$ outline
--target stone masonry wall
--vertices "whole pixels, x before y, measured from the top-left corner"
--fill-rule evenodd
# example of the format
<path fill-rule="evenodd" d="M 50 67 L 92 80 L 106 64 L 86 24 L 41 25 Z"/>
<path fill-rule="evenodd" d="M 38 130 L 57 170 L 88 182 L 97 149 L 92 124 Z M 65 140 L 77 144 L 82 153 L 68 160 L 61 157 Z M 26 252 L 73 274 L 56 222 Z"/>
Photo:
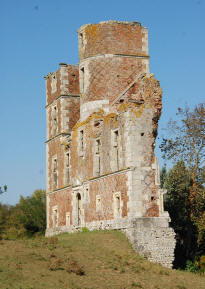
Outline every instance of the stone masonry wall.
<path fill-rule="evenodd" d="M 130 227 L 124 230 L 127 236 L 131 242 L 135 251 L 141 255 L 147 258 L 149 261 L 159 263 L 168 268 L 172 268 L 172 264 L 174 260 L 174 251 L 176 242 L 175 238 L 175 234 L 172 228 L 169 227 L 169 220 L 166 218 L 138 218 L 132 220 Z"/>

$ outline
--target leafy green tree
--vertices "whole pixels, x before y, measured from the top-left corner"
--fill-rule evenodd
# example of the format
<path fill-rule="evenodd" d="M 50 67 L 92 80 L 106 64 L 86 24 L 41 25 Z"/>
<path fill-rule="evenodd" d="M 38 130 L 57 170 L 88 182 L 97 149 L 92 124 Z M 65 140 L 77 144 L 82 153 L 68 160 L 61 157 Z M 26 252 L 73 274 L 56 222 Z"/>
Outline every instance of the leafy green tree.
<path fill-rule="evenodd" d="M 6 222 L 8 221 L 10 214 L 10 206 L 6 205 L 0 203 L 0 238 L 4 237 L 3 236 L 3 234 L 6 228 Z"/>
<path fill-rule="evenodd" d="M 44 190 L 36 190 L 32 195 L 31 197 L 26 197 L 25 199 L 22 195 L 21 197 L 16 209 L 17 209 L 16 216 L 20 224 L 22 224 L 26 231 L 27 231 L 28 235 L 33 235 L 33 234 L 38 232 L 43 234 L 45 232 L 46 224 L 46 194 Z"/>
<path fill-rule="evenodd" d="M 44 234 L 46 226 L 46 192 L 43 190 L 37 190 L 30 196 L 25 198 L 21 196 L 19 202 L 15 206 L 11 206 L 5 205 L 0 204 L 0 238 L 9 239 L 13 239 L 22 238 L 34 235 L 35 233 Z"/>
<path fill-rule="evenodd" d="M 4 222 L 4 230 L 2 234 L 2 238 L 5 239 L 16 239 L 23 238 L 27 236 L 27 232 L 23 225 L 20 223 L 17 217 L 18 216 L 20 212 L 17 203 L 17 205 L 10 207 L 8 219 Z"/>
<path fill-rule="evenodd" d="M 187 198 L 188 204 L 186 212 L 189 212 L 190 217 L 185 229 L 187 232 L 185 243 L 186 247 L 186 256 L 189 257 L 192 246 L 191 244 L 194 237 L 190 235 L 195 233 L 193 227 L 197 236 L 197 242 L 195 252 L 197 254 L 205 254 L 205 213 L 204 215 L 205 207 L 205 103 L 200 103 L 191 110 L 188 108 L 183 109 L 179 108 L 177 115 L 180 118 L 176 121 L 170 121 L 168 126 L 169 138 L 164 138 L 160 147 L 164 158 L 170 159 L 176 162 L 179 161 L 183 161 L 186 167 L 186 173 L 190 183 Z M 183 218 L 183 213 L 181 218 Z"/>
<path fill-rule="evenodd" d="M 191 218 L 196 217 L 195 211 L 197 208 L 198 204 L 196 200 L 199 194 L 202 199 L 204 195 L 203 193 L 204 191 L 203 185 L 205 177 L 204 178 L 205 172 L 205 107 L 205 102 L 195 106 L 192 112 L 189 108 L 181 109 L 179 107 L 177 115 L 180 119 L 177 121 L 170 121 L 168 127 L 170 137 L 164 138 L 160 147 L 164 158 L 171 159 L 175 161 L 175 162 L 181 160 L 185 163 L 191 180 L 191 184 L 189 196 L 190 210 L 190 214 Z"/>
<path fill-rule="evenodd" d="M 167 193 L 165 196 L 165 209 L 169 212 L 171 219 L 171 224 L 176 234 L 176 238 L 177 242 L 175 254 L 175 267 L 180 267 L 184 268 L 186 264 L 187 259 L 191 259 L 193 260 L 196 253 L 197 247 L 197 242 L 196 244 L 197 237 L 197 233 L 196 228 L 193 222 L 190 217 L 190 206 L 189 197 L 191 185 L 189 173 L 183 161 L 179 161 L 168 173 L 163 187 L 167 189 Z"/>

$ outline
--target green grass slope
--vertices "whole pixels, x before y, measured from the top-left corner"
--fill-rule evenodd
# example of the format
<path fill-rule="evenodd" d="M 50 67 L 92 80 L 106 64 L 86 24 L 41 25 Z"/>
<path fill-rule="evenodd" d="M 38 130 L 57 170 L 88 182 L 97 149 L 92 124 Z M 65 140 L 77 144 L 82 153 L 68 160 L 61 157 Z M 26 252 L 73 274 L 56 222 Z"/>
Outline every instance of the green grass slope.
<path fill-rule="evenodd" d="M 151 263 L 136 255 L 124 234 L 118 231 L 98 231 L 93 232 L 89 232 L 70 234 L 62 234 L 57 237 L 47 238 L 41 238 L 33 240 L 0 241 L 0 288 L 25 289 L 52 289 L 77 288 L 81 289 L 90 288 L 115 288 L 126 289 L 130 288 L 159 289 L 205 289 L 205 277 L 186 272 L 177 271 L 164 268 L 159 265 Z"/>

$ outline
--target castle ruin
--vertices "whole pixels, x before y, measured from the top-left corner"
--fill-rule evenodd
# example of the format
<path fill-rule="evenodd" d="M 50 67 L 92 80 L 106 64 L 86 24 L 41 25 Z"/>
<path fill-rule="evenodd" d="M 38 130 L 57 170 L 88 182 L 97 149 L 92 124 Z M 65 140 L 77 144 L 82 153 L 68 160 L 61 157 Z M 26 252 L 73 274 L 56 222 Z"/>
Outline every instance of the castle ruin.
<path fill-rule="evenodd" d="M 163 191 L 160 187 L 159 166 L 154 154 L 155 140 L 162 107 L 162 93 L 159 83 L 149 71 L 148 34 L 147 29 L 137 22 L 126 22 L 109 21 L 81 26 L 78 32 L 79 44 L 79 66 L 62 63 L 57 71 L 46 75 L 47 99 L 46 107 L 47 115 L 47 139 L 46 143 L 47 167 L 47 226 L 46 235 L 50 236 L 62 232 L 73 232 L 86 227 L 90 230 L 101 229 L 119 229 L 124 231 L 132 243 L 135 250 L 153 262 L 158 262 L 167 267 L 172 267 L 175 245 L 174 232 L 169 226 L 169 216 L 163 207 Z"/>

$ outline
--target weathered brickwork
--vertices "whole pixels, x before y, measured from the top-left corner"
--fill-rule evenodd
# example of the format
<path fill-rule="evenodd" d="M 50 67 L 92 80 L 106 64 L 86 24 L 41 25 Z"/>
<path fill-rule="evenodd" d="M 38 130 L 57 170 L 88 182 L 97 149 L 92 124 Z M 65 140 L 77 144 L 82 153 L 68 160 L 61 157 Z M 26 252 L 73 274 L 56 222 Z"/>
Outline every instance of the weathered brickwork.
<path fill-rule="evenodd" d="M 141 254 L 168 267 L 172 266 L 175 243 L 173 230 L 169 226 L 169 217 L 163 206 L 163 192 L 160 188 L 159 173 L 159 166 L 154 154 L 155 140 L 162 107 L 161 97 L 162 93 L 159 83 L 149 71 L 148 38 L 147 29 L 136 23 L 109 21 L 96 24 L 83 25 L 79 31 L 79 66 L 75 66 L 61 63 L 58 72 L 46 75 L 47 99 L 47 230 L 47 236 L 61 232 L 73 232 L 85 227 L 91 229 L 119 229 L 125 232 L 133 244 L 134 249 Z"/>

